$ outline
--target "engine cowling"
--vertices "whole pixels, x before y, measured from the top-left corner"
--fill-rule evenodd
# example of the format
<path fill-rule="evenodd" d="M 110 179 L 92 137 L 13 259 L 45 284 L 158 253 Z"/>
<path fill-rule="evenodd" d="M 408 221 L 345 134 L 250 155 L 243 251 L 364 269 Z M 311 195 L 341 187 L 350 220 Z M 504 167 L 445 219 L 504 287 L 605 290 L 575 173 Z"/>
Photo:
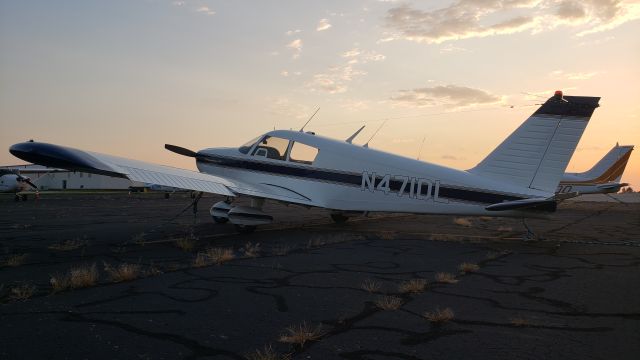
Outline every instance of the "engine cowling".
<path fill-rule="evenodd" d="M 216 223 L 224 223 L 228 221 L 228 213 L 232 207 L 231 204 L 224 201 L 221 201 L 216 203 L 212 206 L 210 210 L 210 214 Z"/>

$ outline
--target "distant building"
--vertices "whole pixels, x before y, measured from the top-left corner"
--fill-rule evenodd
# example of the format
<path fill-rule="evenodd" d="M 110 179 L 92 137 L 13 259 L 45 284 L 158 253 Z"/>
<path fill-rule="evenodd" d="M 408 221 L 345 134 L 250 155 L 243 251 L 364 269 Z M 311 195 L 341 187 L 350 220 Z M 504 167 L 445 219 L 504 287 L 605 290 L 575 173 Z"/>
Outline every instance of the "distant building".
<path fill-rule="evenodd" d="M 45 167 L 38 165 L 29 164 L 25 165 L 0 166 L 0 168 L 11 169 L 18 169 L 23 176 L 29 177 L 34 184 L 41 190 L 91 189 L 108 190 L 123 190 L 132 187 L 136 187 L 141 188 L 145 187 L 145 183 L 136 182 L 126 179 L 94 174 Z"/>

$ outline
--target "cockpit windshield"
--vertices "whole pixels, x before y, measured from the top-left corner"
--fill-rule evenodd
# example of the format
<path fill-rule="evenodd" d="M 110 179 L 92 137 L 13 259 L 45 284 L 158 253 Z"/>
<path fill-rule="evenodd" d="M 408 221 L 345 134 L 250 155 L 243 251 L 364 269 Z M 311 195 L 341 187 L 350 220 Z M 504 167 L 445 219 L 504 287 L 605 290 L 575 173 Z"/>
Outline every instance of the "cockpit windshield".
<path fill-rule="evenodd" d="M 239 147 L 239 151 L 244 154 L 248 154 L 248 153 L 254 144 L 261 138 L 262 138 L 262 135 L 251 140 Z"/>

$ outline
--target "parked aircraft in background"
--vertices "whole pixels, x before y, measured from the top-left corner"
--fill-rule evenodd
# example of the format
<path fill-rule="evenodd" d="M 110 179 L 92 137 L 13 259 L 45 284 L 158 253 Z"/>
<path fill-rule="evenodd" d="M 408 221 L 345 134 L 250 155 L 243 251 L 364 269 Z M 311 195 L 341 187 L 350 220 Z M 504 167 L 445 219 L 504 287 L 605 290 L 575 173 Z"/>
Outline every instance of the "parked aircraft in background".
<path fill-rule="evenodd" d="M 37 186 L 31 182 L 30 178 L 20 175 L 20 172 L 16 169 L 0 169 L 0 192 L 5 193 L 15 193 L 16 201 L 28 199 L 26 194 L 19 195 L 19 193 L 26 190 L 31 187 L 37 190 Z"/>
<path fill-rule="evenodd" d="M 608 193 L 617 193 L 620 189 L 629 184 L 620 182 L 626 166 L 634 146 L 632 145 L 621 146 L 616 144 L 604 157 L 589 170 L 581 173 L 565 173 L 556 191 L 558 193 L 570 193 L 577 192 L 581 194 Z"/>
<path fill-rule="evenodd" d="M 420 161 L 352 144 L 353 136 L 345 141 L 335 140 L 309 132 L 280 130 L 268 132 L 237 148 L 209 148 L 197 152 L 173 145 L 164 145 L 168 150 L 194 158 L 200 172 L 190 171 L 39 142 L 27 142 L 11 145 L 10 152 L 18 158 L 38 164 L 54 167 L 126 178 L 137 181 L 223 195 L 229 200 L 214 204 L 210 212 L 217 222 L 231 221 L 241 231 L 252 231 L 255 226 L 272 222 L 274 218 L 263 211 L 264 200 L 269 200 L 330 209 L 336 222 L 345 221 L 351 213 L 386 212 L 526 217 L 544 217 L 555 210 L 558 202 L 575 194 L 556 195 L 555 192 L 576 147 L 599 101 L 600 97 L 566 96 L 557 91 L 505 140 L 473 169 L 464 171 Z M 232 200 L 237 197 L 251 198 L 251 206 L 235 205 Z"/>

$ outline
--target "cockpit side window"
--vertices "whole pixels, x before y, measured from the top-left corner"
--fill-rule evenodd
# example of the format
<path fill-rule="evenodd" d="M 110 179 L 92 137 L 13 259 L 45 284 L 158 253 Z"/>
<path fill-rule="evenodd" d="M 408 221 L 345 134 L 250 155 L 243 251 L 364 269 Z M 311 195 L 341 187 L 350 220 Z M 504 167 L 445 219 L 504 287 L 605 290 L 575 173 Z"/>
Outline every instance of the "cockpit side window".
<path fill-rule="evenodd" d="M 293 142 L 292 149 L 291 147 L 289 159 L 291 162 L 300 163 L 304 164 L 311 165 L 317 156 L 319 151 L 318 148 L 313 147 L 302 143 L 297 142 Z"/>
<path fill-rule="evenodd" d="M 248 153 L 253 146 L 262 136 L 259 136 L 255 138 L 246 143 L 239 147 L 238 151 L 244 154 L 248 154 Z"/>
<path fill-rule="evenodd" d="M 286 160 L 288 145 L 289 147 L 289 141 L 290 140 L 276 137 L 266 136 L 256 147 L 253 153 L 254 156 L 260 156 L 276 160 Z"/>

